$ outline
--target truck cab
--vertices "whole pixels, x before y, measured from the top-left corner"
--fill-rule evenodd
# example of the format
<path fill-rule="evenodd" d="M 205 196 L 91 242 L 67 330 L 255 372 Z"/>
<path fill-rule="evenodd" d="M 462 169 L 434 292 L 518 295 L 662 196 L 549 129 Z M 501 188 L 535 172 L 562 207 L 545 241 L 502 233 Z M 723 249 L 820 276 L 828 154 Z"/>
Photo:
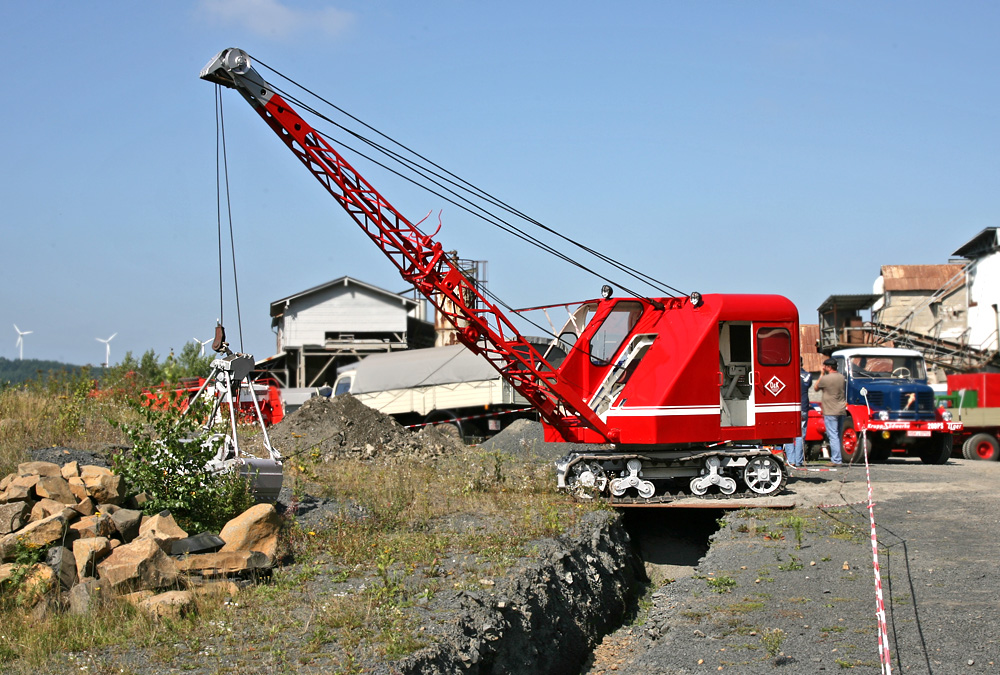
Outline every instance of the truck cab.
<path fill-rule="evenodd" d="M 838 370 L 845 378 L 848 413 L 842 438 L 845 458 L 852 462 L 858 451 L 863 451 L 866 442 L 870 461 L 884 461 L 894 454 L 916 456 L 926 463 L 944 464 L 951 455 L 952 433 L 961 429 L 961 423 L 951 421 L 949 413 L 938 411 L 933 390 L 928 383 L 924 358 L 920 352 L 908 349 L 877 347 L 862 347 L 837 350 L 830 355 L 838 362 Z"/>
<path fill-rule="evenodd" d="M 838 351 L 831 356 L 838 361 L 838 371 L 845 376 L 847 385 L 846 396 L 848 405 L 865 407 L 880 419 L 901 420 L 937 420 L 934 392 L 927 382 L 926 368 L 922 355 L 914 350 L 887 348 L 855 348 Z"/>

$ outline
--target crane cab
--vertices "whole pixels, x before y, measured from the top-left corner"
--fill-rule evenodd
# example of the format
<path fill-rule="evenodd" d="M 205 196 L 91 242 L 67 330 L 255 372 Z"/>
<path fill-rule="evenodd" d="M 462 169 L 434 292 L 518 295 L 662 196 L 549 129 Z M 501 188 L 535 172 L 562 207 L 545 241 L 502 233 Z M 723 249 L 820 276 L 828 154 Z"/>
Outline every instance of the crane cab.
<path fill-rule="evenodd" d="M 578 393 L 607 427 L 604 436 L 585 426 L 546 427 L 546 440 L 584 443 L 611 440 L 618 446 L 695 446 L 740 441 L 768 444 L 785 442 L 799 434 L 800 416 L 798 317 L 796 307 L 784 297 L 768 295 L 707 295 L 693 300 L 687 297 L 658 299 L 614 298 L 584 302 L 569 319 L 559 339 L 571 349 L 556 371 L 558 380 Z"/>

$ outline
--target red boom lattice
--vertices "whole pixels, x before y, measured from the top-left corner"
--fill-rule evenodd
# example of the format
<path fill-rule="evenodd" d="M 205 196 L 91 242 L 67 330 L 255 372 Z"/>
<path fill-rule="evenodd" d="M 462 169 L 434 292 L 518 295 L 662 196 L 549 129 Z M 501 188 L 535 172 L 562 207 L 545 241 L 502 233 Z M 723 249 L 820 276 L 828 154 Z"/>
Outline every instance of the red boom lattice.
<path fill-rule="evenodd" d="M 553 367 L 515 328 L 498 307 L 488 301 L 444 253 L 442 245 L 423 233 L 388 202 L 319 134 L 249 67 L 239 72 L 222 65 L 213 71 L 214 61 L 202 74 L 202 78 L 237 89 L 293 153 L 395 265 L 404 280 L 412 284 L 456 327 L 458 339 L 470 350 L 485 357 L 498 372 L 537 409 L 548 424 L 561 430 L 586 425 L 607 439 L 608 429 L 574 390 L 560 383 Z M 226 51 L 215 60 L 221 63 L 228 59 Z"/>

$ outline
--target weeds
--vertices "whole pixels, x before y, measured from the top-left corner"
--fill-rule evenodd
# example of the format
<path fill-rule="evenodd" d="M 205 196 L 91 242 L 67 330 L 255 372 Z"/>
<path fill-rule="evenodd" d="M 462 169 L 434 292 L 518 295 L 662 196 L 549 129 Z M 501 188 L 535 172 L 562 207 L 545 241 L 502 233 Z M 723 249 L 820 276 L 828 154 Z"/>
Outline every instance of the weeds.
<path fill-rule="evenodd" d="M 797 571 L 803 569 L 804 565 L 799 558 L 790 554 L 788 563 L 780 564 L 778 565 L 778 569 L 782 571 Z"/>
<path fill-rule="evenodd" d="M 797 549 L 802 549 L 803 534 L 805 523 L 805 519 L 800 516 L 791 515 L 781 521 L 782 526 L 791 528 L 795 535 Z"/>
<path fill-rule="evenodd" d="M 732 577 L 725 575 L 721 575 L 716 577 L 709 577 L 705 578 L 706 583 L 710 589 L 717 593 L 727 593 L 737 585 L 737 581 Z"/>
<path fill-rule="evenodd" d="M 786 637 L 784 631 L 778 628 L 771 630 L 762 630 L 759 636 L 762 645 L 770 658 L 776 657 L 781 651 L 781 647 Z"/>

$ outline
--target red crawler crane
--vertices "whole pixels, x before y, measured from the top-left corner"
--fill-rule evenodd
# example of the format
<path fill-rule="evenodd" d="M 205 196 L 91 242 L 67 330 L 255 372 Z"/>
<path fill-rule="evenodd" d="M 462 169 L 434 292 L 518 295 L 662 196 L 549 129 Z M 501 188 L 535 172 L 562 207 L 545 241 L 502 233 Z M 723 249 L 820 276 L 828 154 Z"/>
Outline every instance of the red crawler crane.
<path fill-rule="evenodd" d="M 621 503 L 668 501 L 683 492 L 764 495 L 779 493 L 787 477 L 784 463 L 764 446 L 787 441 L 799 433 L 798 318 L 796 307 L 784 297 L 763 295 L 716 295 L 657 298 L 605 298 L 581 303 L 565 326 L 557 342 L 569 350 L 562 359 L 544 357 L 448 258 L 440 244 L 405 218 L 378 192 L 257 73 L 245 51 L 233 48 L 221 51 L 201 72 L 202 79 L 237 90 L 313 175 L 395 265 L 403 279 L 417 287 L 456 328 L 461 343 L 484 357 L 538 410 L 546 429 L 546 440 L 596 444 L 593 451 L 571 453 L 557 463 L 559 486 L 576 490 L 608 492 Z"/>

